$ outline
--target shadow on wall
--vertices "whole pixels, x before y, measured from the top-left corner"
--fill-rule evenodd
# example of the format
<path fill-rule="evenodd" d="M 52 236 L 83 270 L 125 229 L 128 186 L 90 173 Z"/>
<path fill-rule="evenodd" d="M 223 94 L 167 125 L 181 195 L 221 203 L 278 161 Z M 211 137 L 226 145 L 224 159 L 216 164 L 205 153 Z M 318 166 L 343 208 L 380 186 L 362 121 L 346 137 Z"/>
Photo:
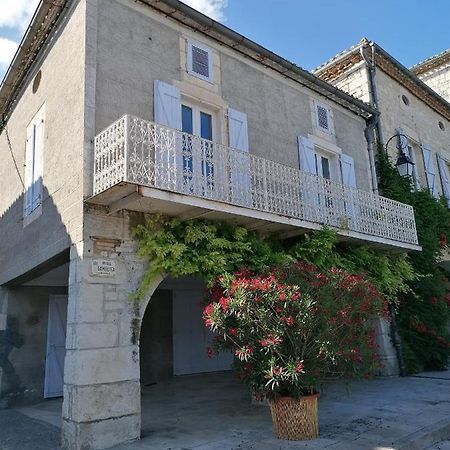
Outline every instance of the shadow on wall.
<path fill-rule="evenodd" d="M 53 196 L 39 180 L 40 192 L 39 201 L 35 201 L 25 216 L 25 204 L 30 205 L 29 195 L 33 193 L 33 187 L 26 194 L 22 194 L 0 215 L 0 378 L 0 398 L 7 396 L 17 396 L 25 392 L 42 397 L 45 372 L 49 299 L 50 295 L 67 294 L 68 278 L 68 268 L 71 240 Z"/>

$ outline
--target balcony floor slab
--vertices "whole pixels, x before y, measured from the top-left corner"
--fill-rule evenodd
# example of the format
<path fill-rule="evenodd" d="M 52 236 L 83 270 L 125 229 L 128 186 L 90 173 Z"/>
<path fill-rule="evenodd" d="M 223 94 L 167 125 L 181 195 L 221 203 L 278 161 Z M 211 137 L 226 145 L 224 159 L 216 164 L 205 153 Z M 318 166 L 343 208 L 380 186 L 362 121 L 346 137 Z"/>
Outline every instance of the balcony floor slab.
<path fill-rule="evenodd" d="M 136 185 L 131 183 L 122 182 L 88 199 L 86 203 L 107 206 L 111 214 L 123 209 L 151 214 L 160 213 L 186 220 L 198 218 L 231 222 L 265 234 L 276 234 L 283 239 L 321 229 L 324 224 L 301 220 L 279 214 L 270 213 L 247 207 L 238 206 L 223 202 L 199 197 L 171 192 L 159 189 Z M 368 245 L 395 252 L 404 251 L 421 251 L 420 246 L 393 240 L 378 236 L 365 234 L 344 229 L 336 229 L 339 239 L 351 243 Z"/>

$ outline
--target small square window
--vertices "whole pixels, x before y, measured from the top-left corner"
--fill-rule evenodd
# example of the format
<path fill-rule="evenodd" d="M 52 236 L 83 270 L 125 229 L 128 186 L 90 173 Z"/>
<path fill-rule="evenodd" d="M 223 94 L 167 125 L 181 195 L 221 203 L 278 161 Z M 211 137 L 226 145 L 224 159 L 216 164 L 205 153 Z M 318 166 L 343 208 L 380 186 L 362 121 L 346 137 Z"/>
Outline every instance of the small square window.
<path fill-rule="evenodd" d="M 187 54 L 188 71 L 190 74 L 202 79 L 212 82 L 213 77 L 212 70 L 212 57 L 213 57 L 211 49 L 210 49 L 205 46 L 196 43 L 188 42 L 188 56 Z"/>

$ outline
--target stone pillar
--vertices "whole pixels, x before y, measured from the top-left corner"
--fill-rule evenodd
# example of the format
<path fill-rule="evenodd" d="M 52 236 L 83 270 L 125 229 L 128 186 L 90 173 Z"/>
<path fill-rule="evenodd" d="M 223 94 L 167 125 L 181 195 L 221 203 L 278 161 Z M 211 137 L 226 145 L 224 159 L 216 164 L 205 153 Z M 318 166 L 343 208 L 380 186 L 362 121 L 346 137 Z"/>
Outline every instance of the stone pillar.
<path fill-rule="evenodd" d="M 380 375 L 385 376 L 399 376 L 399 365 L 397 353 L 393 340 L 390 322 L 383 319 L 377 319 L 377 342 L 380 347 L 379 354 L 381 358 L 381 362 L 383 365 Z"/>
<path fill-rule="evenodd" d="M 5 329 L 6 331 L 7 323 L 7 319 L 8 297 L 8 289 L 6 288 L 0 287 L 0 336 Z M 2 397 L 3 388 L 2 377 L 2 373 L 3 371 L 0 365 L 0 400 Z"/>
<path fill-rule="evenodd" d="M 140 303 L 130 298 L 130 292 L 135 290 L 141 277 L 143 265 L 135 256 L 133 243 L 113 239 L 99 240 L 93 238 L 72 246 L 71 253 L 69 283 L 68 316 L 64 386 L 62 448 L 73 450 L 106 448 L 119 443 L 139 438 L 141 421 L 140 412 L 140 380 L 138 343 L 140 327 Z M 109 267 L 109 272 L 104 270 Z"/>

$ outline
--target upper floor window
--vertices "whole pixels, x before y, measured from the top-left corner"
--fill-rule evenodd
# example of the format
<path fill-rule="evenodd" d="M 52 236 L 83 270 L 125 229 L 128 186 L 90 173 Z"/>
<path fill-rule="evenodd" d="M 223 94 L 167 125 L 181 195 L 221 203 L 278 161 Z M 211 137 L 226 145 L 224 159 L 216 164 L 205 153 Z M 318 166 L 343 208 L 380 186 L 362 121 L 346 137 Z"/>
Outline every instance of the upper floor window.
<path fill-rule="evenodd" d="M 330 108 L 326 105 L 319 102 L 314 102 L 315 108 L 316 124 L 318 129 L 329 134 L 333 134 L 333 121 L 331 112 Z"/>
<path fill-rule="evenodd" d="M 202 44 L 191 42 L 189 40 L 188 45 L 187 60 L 188 68 L 188 72 L 192 75 L 207 81 L 212 82 L 213 78 L 213 65 L 212 61 L 213 57 L 212 50 Z"/>
<path fill-rule="evenodd" d="M 24 216 L 28 216 L 42 205 L 42 179 L 44 132 L 44 107 L 39 111 L 35 116 L 30 123 L 27 128 L 26 152 L 25 159 L 25 185 L 26 189 L 25 193 Z"/>

